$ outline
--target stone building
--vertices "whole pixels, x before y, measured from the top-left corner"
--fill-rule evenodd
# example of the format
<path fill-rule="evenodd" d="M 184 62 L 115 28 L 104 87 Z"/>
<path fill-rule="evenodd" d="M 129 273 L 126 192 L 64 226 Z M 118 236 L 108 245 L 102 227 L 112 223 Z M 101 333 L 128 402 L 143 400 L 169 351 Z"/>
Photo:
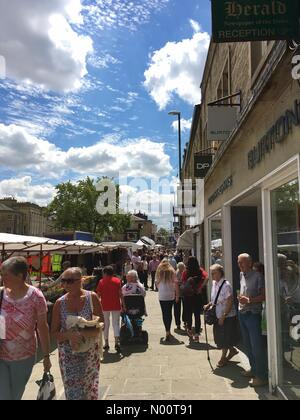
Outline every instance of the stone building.
<path fill-rule="evenodd" d="M 8 233 L 31 236 L 44 236 L 46 231 L 50 231 L 50 223 L 44 214 L 44 209 L 36 204 L 25 202 L 19 202 L 12 198 L 0 199 L 0 232 Z"/>
<path fill-rule="evenodd" d="M 239 272 L 237 264 L 237 255 L 246 252 L 265 265 L 267 329 L 270 391 L 279 392 L 287 398 L 299 398 L 300 380 L 300 356 L 297 323 L 300 318 L 300 223 L 299 189 L 300 169 L 300 91 L 298 81 L 292 77 L 292 60 L 297 51 L 285 41 L 255 42 L 215 44 L 211 42 L 201 85 L 202 99 L 200 112 L 195 114 L 190 142 L 184 164 L 185 174 L 190 175 L 194 165 L 193 160 L 196 154 L 201 154 L 210 149 L 213 156 L 213 162 L 203 181 L 203 187 L 196 191 L 198 215 L 195 225 L 190 227 L 194 235 L 194 250 L 201 259 L 201 263 L 208 268 L 214 260 L 214 254 L 217 253 L 225 268 L 226 278 L 232 282 L 235 292 L 239 287 Z M 237 93 L 241 95 L 225 99 L 219 103 L 220 109 L 224 109 L 229 105 L 236 104 L 237 117 L 236 124 L 225 141 L 208 141 L 208 112 L 211 102 Z"/>

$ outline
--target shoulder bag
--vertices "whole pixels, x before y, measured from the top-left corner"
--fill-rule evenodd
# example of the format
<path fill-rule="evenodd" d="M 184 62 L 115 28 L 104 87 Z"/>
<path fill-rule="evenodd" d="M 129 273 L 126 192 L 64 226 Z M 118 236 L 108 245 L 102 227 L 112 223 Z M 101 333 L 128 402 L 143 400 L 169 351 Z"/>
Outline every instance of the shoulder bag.
<path fill-rule="evenodd" d="M 213 306 L 204 312 L 204 319 L 206 324 L 209 325 L 214 325 L 218 323 L 218 319 L 216 313 L 216 307 L 221 291 L 223 287 L 226 282 L 226 280 L 225 279 L 219 289 L 218 293 L 214 302 Z"/>

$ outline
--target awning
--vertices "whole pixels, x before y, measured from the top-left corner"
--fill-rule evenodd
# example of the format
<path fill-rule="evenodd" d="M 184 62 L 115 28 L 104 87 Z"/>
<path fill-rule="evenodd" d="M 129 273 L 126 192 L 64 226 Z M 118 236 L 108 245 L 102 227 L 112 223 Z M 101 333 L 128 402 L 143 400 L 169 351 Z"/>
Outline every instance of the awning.
<path fill-rule="evenodd" d="M 185 249 L 193 249 L 194 243 L 194 241 L 193 234 L 194 236 L 193 229 L 188 229 L 190 230 L 186 230 L 179 238 L 177 242 L 177 248 L 180 249 L 184 250 Z"/>
<path fill-rule="evenodd" d="M 145 236 L 141 238 L 141 241 L 146 245 L 153 246 L 151 247 L 155 246 L 155 241 L 154 241 L 151 239 Z"/>
<path fill-rule="evenodd" d="M 102 252 L 107 249 L 101 244 L 91 242 L 79 241 L 62 241 L 53 239 L 38 237 L 18 235 L 4 233 L 0 233 L 0 253 L 6 253 L 11 254 L 15 253 L 22 254 L 28 254 L 32 255 L 41 253 L 62 254 L 78 255 L 78 254 Z"/>
<path fill-rule="evenodd" d="M 135 251 L 142 248 L 143 245 L 139 245 L 135 243 L 131 242 L 105 242 L 100 245 L 104 246 L 106 248 L 111 249 L 124 248 L 128 249 L 132 249 L 132 251 Z"/>

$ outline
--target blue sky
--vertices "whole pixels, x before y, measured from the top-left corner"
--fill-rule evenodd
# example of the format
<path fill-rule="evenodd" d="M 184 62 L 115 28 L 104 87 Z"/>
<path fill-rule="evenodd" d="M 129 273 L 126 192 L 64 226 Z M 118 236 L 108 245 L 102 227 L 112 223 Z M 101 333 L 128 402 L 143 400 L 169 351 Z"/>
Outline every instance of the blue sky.
<path fill-rule="evenodd" d="M 208 46 L 211 23 L 209 0 L 97 0 L 53 0 L 48 3 L 37 0 L 2 0 L 0 6 L 0 54 L 6 60 L 6 78 L 0 79 L 0 196 L 11 196 L 45 205 L 52 199 L 55 184 L 69 179 L 75 181 L 88 175 L 95 177 L 106 175 L 116 177 L 142 177 L 149 183 L 142 188 L 142 194 L 133 182 L 122 190 L 134 201 L 138 197 L 141 202 L 141 209 L 147 211 L 143 206 L 146 197 L 168 204 L 174 195 L 165 193 L 159 196 L 150 186 L 150 179 L 165 178 L 173 184 L 178 170 L 178 154 L 176 124 L 172 127 L 173 120 L 167 113 L 175 108 L 182 112 L 183 124 L 183 144 L 188 141 L 190 122 L 195 104 L 200 102 L 200 84 Z M 153 213 L 151 216 L 158 225 L 167 226 L 172 216 Z"/>

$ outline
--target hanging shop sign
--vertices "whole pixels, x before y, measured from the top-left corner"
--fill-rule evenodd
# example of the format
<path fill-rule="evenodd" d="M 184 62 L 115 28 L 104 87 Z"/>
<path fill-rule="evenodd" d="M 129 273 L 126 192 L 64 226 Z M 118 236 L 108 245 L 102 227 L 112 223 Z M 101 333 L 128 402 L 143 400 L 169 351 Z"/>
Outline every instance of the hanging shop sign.
<path fill-rule="evenodd" d="M 258 164 L 264 159 L 266 155 L 271 153 L 275 150 L 276 144 L 282 143 L 290 133 L 294 126 L 300 126 L 300 101 L 295 100 L 294 105 L 294 109 L 287 110 L 284 115 L 282 115 L 261 139 L 257 144 L 248 154 L 248 167 L 250 170 L 255 168 L 257 164 Z"/>
<path fill-rule="evenodd" d="M 289 40 L 298 38 L 299 34 L 299 4 L 298 0 L 242 0 L 235 1 L 216 0 L 212 0 L 212 13 L 213 41 L 217 43 L 228 42 L 260 41 L 265 40 Z"/>
<path fill-rule="evenodd" d="M 195 178 L 197 178 L 204 179 L 212 165 L 213 161 L 213 155 L 209 154 L 211 155 L 202 155 L 204 156 L 199 155 L 195 155 L 194 158 L 194 172 Z"/>
<path fill-rule="evenodd" d="M 211 204 L 228 189 L 233 185 L 233 175 L 229 176 L 215 192 L 210 196 L 208 200 L 209 204 Z"/>
<path fill-rule="evenodd" d="M 237 110 L 235 106 L 230 106 L 214 105 L 212 106 L 208 106 L 208 131 L 207 135 L 208 141 L 226 141 L 235 127 L 237 123 Z"/>

